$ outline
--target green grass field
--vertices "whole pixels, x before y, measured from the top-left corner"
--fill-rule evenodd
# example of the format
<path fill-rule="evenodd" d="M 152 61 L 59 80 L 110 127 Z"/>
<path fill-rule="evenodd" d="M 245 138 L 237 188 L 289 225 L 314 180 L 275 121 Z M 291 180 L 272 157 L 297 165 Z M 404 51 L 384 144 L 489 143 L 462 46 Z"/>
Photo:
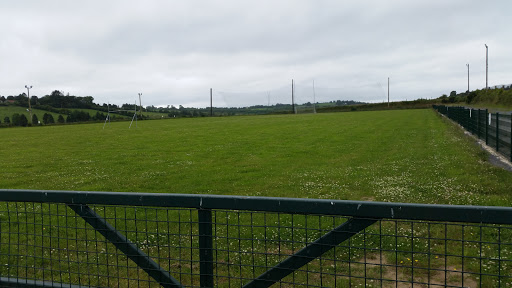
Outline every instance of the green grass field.
<path fill-rule="evenodd" d="M 433 203 L 493 205 L 510 206 L 512 181 L 511 173 L 492 166 L 486 162 L 484 153 L 458 129 L 431 110 L 393 111 L 313 114 L 246 117 L 226 117 L 140 121 L 137 128 L 128 129 L 127 122 L 113 123 L 103 129 L 103 124 L 0 129 L 2 142 L 0 187 L 16 189 L 37 189 L 187 193 L 343 199 Z"/>
<path fill-rule="evenodd" d="M 2 142 L 0 187 L 14 189 L 37 189 L 250 195 L 411 202 L 511 206 L 512 173 L 492 166 L 486 160 L 486 154 L 458 128 L 431 110 L 396 110 L 391 111 L 240 117 L 188 118 L 139 122 L 129 130 L 127 122 L 114 122 L 103 129 L 103 123 L 0 129 Z M 94 230 L 67 226 L 87 227 L 70 209 L 57 204 L 21 203 L 0 203 L 0 230 L 13 232 L 0 234 L 0 263 L 0 275 L 41 279 L 105 286 L 117 286 L 116 278 L 98 277 L 94 275 L 108 275 L 116 271 L 120 287 L 141 284 L 133 280 L 144 276 L 126 257 L 114 255 L 115 247 L 102 241 Z M 492 264 L 498 256 L 508 260 L 512 251 L 479 244 L 497 241 L 495 227 L 449 226 L 439 223 L 414 223 L 414 233 L 410 222 L 388 222 L 368 228 L 365 233 L 352 237 L 350 250 L 344 245 L 326 254 L 327 259 L 344 259 L 335 263 L 317 259 L 308 266 L 309 270 L 336 274 L 351 268 L 353 275 L 379 277 L 380 268 L 360 263 L 367 257 L 384 257 L 388 267 L 384 267 L 385 274 L 393 272 L 395 263 L 400 266 L 400 280 L 411 281 L 407 277 L 415 267 L 415 280 L 427 281 L 427 269 L 461 269 L 461 259 L 452 255 L 483 257 L 484 272 L 497 274 L 499 268 Z M 234 272 L 238 262 L 245 276 L 251 275 L 254 264 L 262 273 L 268 260 L 273 265 L 284 259 L 280 251 L 291 252 L 333 228 L 333 219 L 316 216 L 239 213 L 239 211 L 216 211 L 216 271 L 224 276 Z M 194 281 L 188 274 L 196 270 L 197 256 L 184 247 L 193 246 L 197 215 L 187 210 L 155 211 L 151 209 L 112 207 L 97 207 L 98 211 L 147 253 L 165 259 L 180 259 L 185 264 L 159 262 L 173 274 L 184 272 L 183 283 L 190 284 Z M 465 259 L 465 271 L 479 272 L 481 262 Z M 482 281 L 482 287 L 496 287 L 496 277 Z M 448 273 L 448 283 L 458 283 L 460 275 Z M 364 279 L 351 279 L 353 287 L 365 285 Z M 114 266 L 125 262 L 130 268 L 119 272 Z M 59 266 L 70 262 L 70 273 L 63 273 Z M 467 246 L 452 240 L 447 247 L 446 238 L 464 239 Z M 297 282 L 307 281 L 304 273 L 295 273 Z M 347 278 L 340 277 L 339 287 L 349 286 Z M 512 232 L 504 228 L 500 235 L 506 240 Z M 231 285 L 239 286 L 244 282 L 233 278 Z M 502 274 L 511 273 L 510 268 L 501 267 Z M 334 287 L 333 282 L 324 282 L 323 286 Z M 221 277 L 220 287 L 229 286 Z M 417 237 L 413 245 L 408 233 Z M 256 253 L 256 260 L 250 258 L 251 252 Z M 250 241 L 259 238 L 256 246 Z M 103 263 L 110 263 L 110 271 Z M 414 263 L 410 251 L 414 251 Z"/>

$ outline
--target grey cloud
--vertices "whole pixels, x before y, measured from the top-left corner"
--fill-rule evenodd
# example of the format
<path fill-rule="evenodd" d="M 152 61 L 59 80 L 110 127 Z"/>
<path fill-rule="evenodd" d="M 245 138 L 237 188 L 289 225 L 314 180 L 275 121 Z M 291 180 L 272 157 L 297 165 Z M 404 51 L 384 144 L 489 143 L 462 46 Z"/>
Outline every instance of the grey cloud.
<path fill-rule="evenodd" d="M 269 90 L 278 102 L 289 99 L 289 83 L 293 77 L 303 88 L 302 95 L 311 94 L 311 83 L 315 79 L 319 97 L 363 101 L 382 101 L 382 87 L 391 76 L 392 94 L 396 100 L 437 97 L 452 90 L 465 91 L 465 63 L 471 63 L 472 89 L 484 86 L 484 42 L 490 46 L 492 84 L 506 84 L 510 83 L 511 43 L 508 36 L 508 11 L 512 11 L 512 2 L 449 1 L 180 1 L 87 1 L 83 2 L 41 1 L 18 1 L 0 4 L 0 30 L 5 37 L 0 47 L 0 53 L 8 56 L 0 70 L 0 95 L 18 94 L 27 80 L 37 84 L 43 95 L 55 89 L 66 89 L 94 97 L 99 102 L 130 102 L 137 92 L 144 92 L 146 105 L 208 105 L 208 90 L 213 87 L 219 100 L 242 106 L 249 104 L 266 104 Z"/>

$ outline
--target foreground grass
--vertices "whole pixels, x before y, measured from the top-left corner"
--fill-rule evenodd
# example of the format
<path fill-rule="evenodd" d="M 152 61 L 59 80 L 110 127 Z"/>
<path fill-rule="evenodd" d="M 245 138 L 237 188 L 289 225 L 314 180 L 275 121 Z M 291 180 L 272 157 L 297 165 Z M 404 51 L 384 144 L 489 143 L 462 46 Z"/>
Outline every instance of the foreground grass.
<path fill-rule="evenodd" d="M 127 122 L 113 123 L 103 129 L 103 124 L 4 129 L 0 131 L 2 140 L 0 188 L 39 189 L 224 194 L 390 201 L 457 204 L 510 205 L 512 182 L 509 172 L 492 167 L 485 160 L 483 152 L 454 127 L 429 109 L 396 111 L 245 117 L 219 118 L 175 119 L 157 121 L 139 121 L 136 128 L 128 129 Z"/>

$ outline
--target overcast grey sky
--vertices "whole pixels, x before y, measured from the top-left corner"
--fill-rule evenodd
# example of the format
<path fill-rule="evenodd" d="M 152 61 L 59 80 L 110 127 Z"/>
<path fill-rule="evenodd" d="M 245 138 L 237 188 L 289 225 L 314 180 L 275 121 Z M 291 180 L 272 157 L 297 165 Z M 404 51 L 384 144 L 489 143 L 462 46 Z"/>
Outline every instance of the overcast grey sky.
<path fill-rule="evenodd" d="M 434 98 L 454 90 L 461 92 L 467 89 L 467 63 L 470 63 L 470 90 L 485 88 L 485 44 L 489 45 L 489 85 L 512 84 L 512 43 L 510 18 L 512 14 L 512 1 L 427 0 L 423 1 L 305 1 L 301 0 L 279 1 L 274 0 L 242 1 L 172 1 L 156 0 L 134 1 L 19 1 L 0 1 L 0 95 L 17 95 L 25 91 L 24 84 L 34 85 L 31 95 L 43 96 L 57 89 L 75 96 L 93 96 L 96 103 L 135 103 L 138 93 L 143 93 L 142 104 L 159 106 L 174 105 L 209 107 L 209 89 L 214 88 L 214 106 L 242 106 L 260 104 L 291 103 L 291 78 L 297 83 L 297 102 L 313 101 L 313 80 L 317 101 L 346 100 L 381 102 L 387 99 L 387 78 L 390 77 L 390 100 Z"/>

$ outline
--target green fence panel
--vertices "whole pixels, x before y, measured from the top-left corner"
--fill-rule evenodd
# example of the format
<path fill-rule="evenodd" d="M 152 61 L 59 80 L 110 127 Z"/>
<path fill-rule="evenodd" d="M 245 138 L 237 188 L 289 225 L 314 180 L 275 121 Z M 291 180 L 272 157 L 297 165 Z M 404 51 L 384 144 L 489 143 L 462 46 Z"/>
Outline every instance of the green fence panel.
<path fill-rule="evenodd" d="M 0 287 L 267 287 L 273 284 L 286 287 L 400 287 L 404 286 L 433 287 L 506 287 L 512 285 L 512 207 L 440 205 L 360 201 L 155 193 L 131 193 L 2 189 L 0 193 Z"/>

